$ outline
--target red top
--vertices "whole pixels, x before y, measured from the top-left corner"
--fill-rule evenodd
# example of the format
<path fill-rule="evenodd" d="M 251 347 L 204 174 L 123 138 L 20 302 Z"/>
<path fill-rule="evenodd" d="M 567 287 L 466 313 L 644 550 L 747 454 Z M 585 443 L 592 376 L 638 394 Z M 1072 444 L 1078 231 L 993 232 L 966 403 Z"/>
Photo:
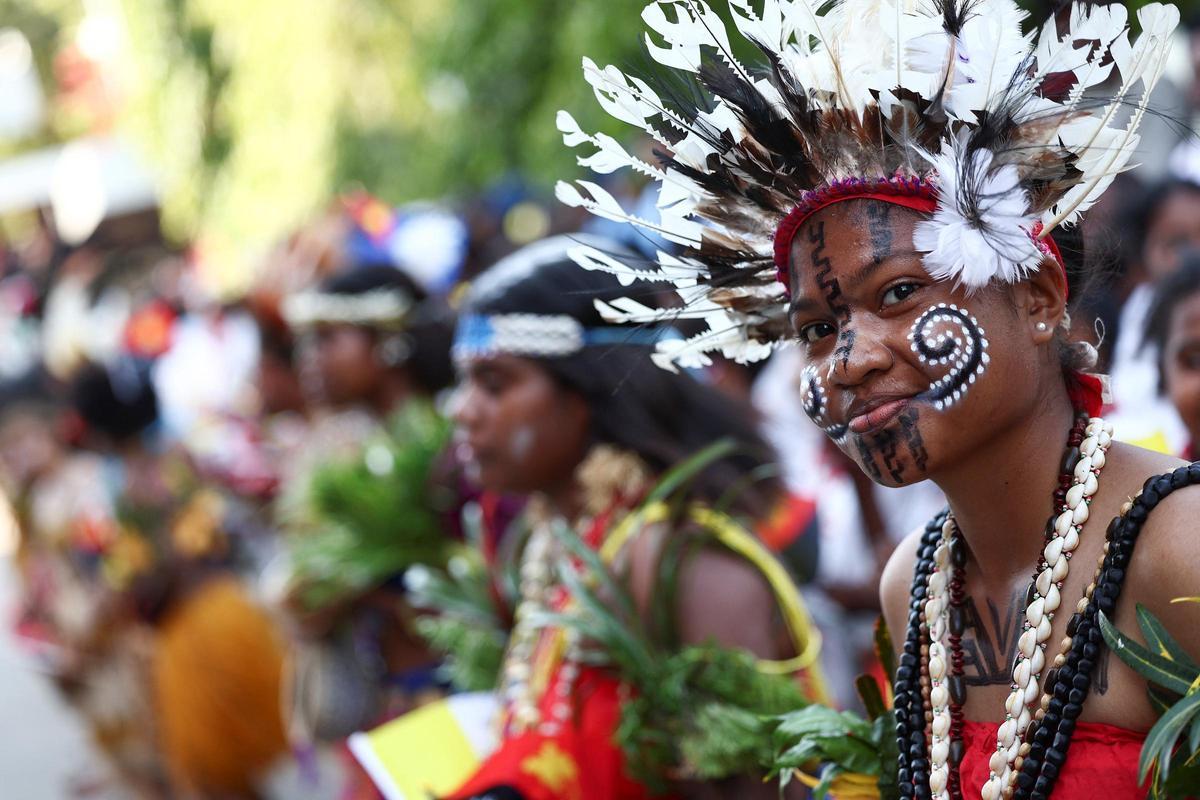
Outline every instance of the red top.
<path fill-rule="evenodd" d="M 1141 799 L 1147 797 L 1148 787 L 1139 788 L 1136 782 L 1139 757 L 1146 734 L 1106 724 L 1079 722 L 1076 726 L 1063 770 L 1059 774 L 1051 800 L 1112 800 Z M 965 721 L 963 733 L 965 749 L 960 771 L 964 797 L 979 797 L 982 786 L 989 775 L 989 760 L 996 747 L 997 724 Z"/>

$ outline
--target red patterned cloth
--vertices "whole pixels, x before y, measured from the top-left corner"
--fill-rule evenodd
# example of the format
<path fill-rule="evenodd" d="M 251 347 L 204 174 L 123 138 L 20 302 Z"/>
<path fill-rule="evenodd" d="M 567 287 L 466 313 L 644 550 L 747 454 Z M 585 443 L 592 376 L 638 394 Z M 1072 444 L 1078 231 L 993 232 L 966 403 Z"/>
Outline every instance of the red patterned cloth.
<path fill-rule="evenodd" d="M 1145 734 L 1106 724 L 1079 722 L 1074 733 L 1066 761 L 1051 796 L 1052 800 L 1128 800 L 1146 798 L 1149 788 L 1137 785 L 1137 766 Z M 964 797 L 977 797 L 989 775 L 988 761 L 995 750 L 998 723 L 985 723 L 966 721 L 963 732 L 965 749 L 960 771 Z"/>
<path fill-rule="evenodd" d="M 579 674 L 572 680 L 564 675 L 562 630 L 547 628 L 542 631 L 532 665 L 534 673 L 548 674 L 537 706 L 542 720 L 557 723 L 557 732 L 546 734 L 535 728 L 526 732 L 513 726 L 505 711 L 503 742 L 466 783 L 444 800 L 464 800 L 501 785 L 518 790 L 526 800 L 649 800 L 653 795 L 626 775 L 624 757 L 615 740 L 624 688 L 611 674 L 595 667 L 569 666 Z M 620 507 L 616 504 L 608 512 L 598 515 L 582 536 L 584 542 L 598 551 Z M 550 605 L 561 612 L 571 599 L 563 586 L 557 586 Z M 495 549 L 485 547 L 485 556 L 493 561 Z M 564 706 L 568 711 L 565 720 L 556 716 Z"/>
<path fill-rule="evenodd" d="M 584 668 L 575 682 L 571 697 L 572 717 L 555 736 L 544 736 L 533 732 L 507 737 L 500 747 L 461 788 L 446 800 L 462 800 L 500 785 L 514 787 L 528 800 L 647 800 L 653 796 L 625 774 L 623 755 L 613 740 L 620 713 L 620 686 L 616 680 L 595 668 Z M 550 716 L 557 675 L 540 703 L 541 714 Z"/>

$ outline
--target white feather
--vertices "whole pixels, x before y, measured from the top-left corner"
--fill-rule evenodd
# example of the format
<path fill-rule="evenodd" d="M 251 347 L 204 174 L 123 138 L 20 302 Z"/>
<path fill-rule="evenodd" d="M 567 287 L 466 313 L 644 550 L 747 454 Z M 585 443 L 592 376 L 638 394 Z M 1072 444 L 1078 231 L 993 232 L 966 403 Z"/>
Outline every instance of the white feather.
<path fill-rule="evenodd" d="M 621 285 L 628 286 L 637 281 L 663 282 L 668 280 L 667 276 L 660 271 L 635 268 L 615 258 L 609 254 L 590 246 L 579 246 L 567 249 L 567 256 L 582 268 L 592 271 L 604 272 L 615 276 Z"/>
<path fill-rule="evenodd" d="M 655 224 L 642 218 L 627 213 L 610 193 L 594 182 L 579 179 L 576 186 L 563 181 L 557 182 L 555 189 L 556 198 L 561 202 L 572 207 L 581 207 L 600 217 L 613 221 L 627 223 L 652 231 L 670 241 L 692 247 L 699 247 L 703 227 L 697 223 L 682 219 L 671 219 L 669 225 L 665 216 L 663 224 Z M 584 189 L 590 197 L 583 194 L 578 187 Z"/>
<path fill-rule="evenodd" d="M 1178 24 L 1180 12 L 1174 6 L 1155 3 L 1144 7 L 1137 14 L 1143 30 L 1136 42 L 1127 49 L 1122 43 L 1124 37 L 1118 37 L 1111 49 L 1116 66 L 1122 78 L 1122 85 L 1114 101 L 1093 118 L 1091 130 L 1075 142 L 1063 139 L 1067 147 L 1078 155 L 1084 177 L 1052 208 L 1053 214 L 1045 223 L 1043 235 L 1048 235 L 1057 225 L 1075 222 L 1081 213 L 1091 206 L 1116 175 L 1125 169 L 1139 141 L 1136 131 L 1147 109 L 1150 96 L 1162 73 L 1169 53 L 1167 45 L 1171 33 Z M 1140 83 L 1141 94 L 1133 104 L 1135 111 L 1126 127 L 1113 137 L 1108 124 L 1119 109 L 1129 105 L 1129 96 Z M 1102 155 L 1092 159 L 1093 151 Z"/>
<path fill-rule="evenodd" d="M 666 66 L 696 73 L 701 65 L 701 46 L 713 47 L 719 57 L 749 81 L 749 74 L 734 57 L 727 30 L 719 17 L 701 0 L 657 0 L 643 10 L 642 17 L 648 26 L 662 37 L 669 47 L 658 47 L 648 33 L 645 38 L 647 49 L 653 59 Z M 671 8 L 675 16 L 674 22 L 668 18 L 664 8 Z"/>

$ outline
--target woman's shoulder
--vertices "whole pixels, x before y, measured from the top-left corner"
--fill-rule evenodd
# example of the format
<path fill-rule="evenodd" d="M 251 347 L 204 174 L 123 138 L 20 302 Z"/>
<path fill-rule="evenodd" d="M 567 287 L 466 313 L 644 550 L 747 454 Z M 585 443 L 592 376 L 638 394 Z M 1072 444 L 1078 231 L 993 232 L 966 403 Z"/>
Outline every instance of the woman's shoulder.
<path fill-rule="evenodd" d="M 1200 655 L 1200 626 L 1196 625 L 1195 606 L 1172 603 L 1175 598 L 1200 594 L 1200 463 L 1190 465 L 1182 460 L 1128 447 L 1130 460 L 1143 475 L 1140 485 L 1127 493 L 1133 504 L 1126 519 L 1138 527 L 1136 542 L 1128 567 L 1125 587 L 1129 600 L 1118 610 L 1117 625 L 1131 619 L 1134 603 L 1143 605 L 1162 620 L 1173 633 L 1178 632 L 1185 648 Z"/>
<path fill-rule="evenodd" d="M 933 517 L 923 526 L 911 532 L 896 547 L 884 568 L 880 582 L 880 600 L 885 620 L 895 642 L 903 629 L 902 624 L 906 618 L 915 567 L 922 544 L 932 532 L 940 530 L 946 514 L 944 510 Z"/>

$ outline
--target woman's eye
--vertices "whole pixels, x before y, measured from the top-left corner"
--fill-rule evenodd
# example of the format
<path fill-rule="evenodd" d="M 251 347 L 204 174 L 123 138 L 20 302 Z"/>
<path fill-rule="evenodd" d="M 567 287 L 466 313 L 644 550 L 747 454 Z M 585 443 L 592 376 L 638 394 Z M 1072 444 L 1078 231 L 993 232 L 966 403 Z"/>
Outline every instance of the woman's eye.
<path fill-rule="evenodd" d="M 816 343 L 819 339 L 834 335 L 834 328 L 830 323 L 824 322 L 818 322 L 805 325 L 799 331 L 799 339 L 803 342 L 810 344 Z"/>
<path fill-rule="evenodd" d="M 885 307 L 897 304 L 908 297 L 919 288 L 918 284 L 912 283 L 902 283 L 894 286 L 887 290 L 883 296 L 881 305 Z"/>

